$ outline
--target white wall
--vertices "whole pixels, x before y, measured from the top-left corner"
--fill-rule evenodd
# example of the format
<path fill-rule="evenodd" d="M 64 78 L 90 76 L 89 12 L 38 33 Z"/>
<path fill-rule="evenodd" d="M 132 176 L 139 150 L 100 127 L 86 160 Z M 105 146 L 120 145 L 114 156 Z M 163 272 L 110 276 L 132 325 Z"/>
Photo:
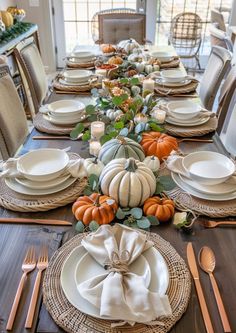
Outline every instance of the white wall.
<path fill-rule="evenodd" d="M 0 0 L 0 10 L 5 10 L 10 6 L 15 6 L 16 4 L 16 0 Z"/>
<path fill-rule="evenodd" d="M 53 32 L 52 23 L 51 0 L 40 0 L 36 1 L 26 0 L 16 0 L 18 7 L 26 10 L 26 16 L 25 21 L 36 23 L 38 25 L 39 29 L 40 44 L 44 66 L 45 66 L 47 71 L 51 72 L 56 70 L 55 49 Z"/>
<path fill-rule="evenodd" d="M 146 14 L 147 16 L 146 21 L 147 19 L 146 26 L 146 38 L 154 43 L 155 41 L 156 28 L 157 10 L 157 0 L 147 0 L 146 3 Z"/>

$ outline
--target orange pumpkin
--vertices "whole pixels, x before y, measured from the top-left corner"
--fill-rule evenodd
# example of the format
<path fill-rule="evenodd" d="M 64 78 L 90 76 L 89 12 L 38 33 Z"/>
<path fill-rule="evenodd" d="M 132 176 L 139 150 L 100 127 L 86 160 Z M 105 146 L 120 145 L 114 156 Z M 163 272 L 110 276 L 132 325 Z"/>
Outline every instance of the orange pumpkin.
<path fill-rule="evenodd" d="M 105 44 L 100 48 L 102 48 L 102 52 L 105 53 L 111 53 L 116 52 L 116 49 L 113 45 L 109 44 Z"/>
<path fill-rule="evenodd" d="M 112 65 L 119 65 L 123 63 L 123 59 L 121 57 L 117 56 L 114 56 L 112 57 L 108 60 L 108 62 L 111 66 Z"/>
<path fill-rule="evenodd" d="M 167 221 L 174 216 L 175 210 L 175 206 L 174 202 L 170 199 L 166 198 L 161 198 L 157 196 L 149 198 L 144 202 L 143 211 L 146 216 L 152 215 L 157 217 L 157 219 L 161 222 L 165 222 Z"/>
<path fill-rule="evenodd" d="M 115 217 L 116 212 L 119 207 L 115 201 L 111 204 L 107 204 L 107 200 L 114 200 L 110 197 L 105 195 L 101 195 L 97 193 L 94 193 L 89 196 L 85 196 L 79 197 L 72 207 L 72 211 L 76 218 L 78 220 L 82 221 L 87 226 L 93 219 L 100 225 L 105 224 L 109 224 Z"/>
<path fill-rule="evenodd" d="M 164 158 L 169 156 L 172 150 L 177 150 L 178 148 L 178 142 L 177 142 L 176 138 L 167 135 L 159 132 L 150 131 L 152 132 L 143 133 L 142 135 L 142 139 L 141 144 L 144 150 L 146 156 L 156 155 L 161 161 Z"/>

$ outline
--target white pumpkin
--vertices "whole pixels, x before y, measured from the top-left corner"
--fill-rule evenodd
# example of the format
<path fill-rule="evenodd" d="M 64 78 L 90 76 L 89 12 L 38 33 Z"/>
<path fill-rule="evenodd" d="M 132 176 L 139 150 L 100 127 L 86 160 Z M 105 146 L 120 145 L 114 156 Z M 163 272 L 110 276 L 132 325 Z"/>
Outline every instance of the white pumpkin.
<path fill-rule="evenodd" d="M 153 155 L 152 156 L 148 156 L 144 159 L 143 163 L 148 167 L 154 172 L 157 172 L 159 170 L 160 166 L 160 162 L 158 158 L 159 157 L 157 157 Z"/>
<path fill-rule="evenodd" d="M 124 158 L 128 159 L 128 158 L 132 157 L 135 159 L 142 161 L 144 160 L 145 156 L 142 146 L 137 142 L 127 137 L 118 136 L 117 138 L 109 140 L 109 141 L 104 144 L 103 144 L 98 157 L 105 165 L 109 163 L 111 161 L 118 158 Z"/>
<path fill-rule="evenodd" d="M 151 65 L 146 65 L 145 67 L 145 71 L 148 75 L 149 74 L 153 72 L 153 66 Z"/>
<path fill-rule="evenodd" d="M 99 180 L 101 187 L 102 193 L 111 196 L 122 207 L 134 207 L 141 206 L 144 202 L 147 199 L 153 195 L 155 191 L 156 187 L 156 179 L 152 171 L 143 163 L 132 158 L 127 159 L 125 158 L 121 158 L 113 160 L 105 166 L 101 174 Z"/>
<path fill-rule="evenodd" d="M 84 160 L 84 166 L 88 174 L 88 176 L 92 174 L 94 174 L 98 176 L 99 177 L 104 167 L 104 165 L 99 159 L 95 157 L 96 158 L 88 158 Z"/>
<path fill-rule="evenodd" d="M 145 66 L 145 62 L 142 62 L 138 63 L 140 62 L 135 62 L 135 66 L 137 70 L 139 73 L 144 72 Z"/>
<path fill-rule="evenodd" d="M 134 39 L 131 38 L 127 40 L 123 40 L 119 42 L 118 47 L 123 48 L 128 54 L 132 53 L 133 50 L 136 49 L 140 48 L 139 42 L 138 44 Z"/>
<path fill-rule="evenodd" d="M 153 68 L 154 73 L 155 71 L 159 71 L 160 70 L 160 66 L 156 64 L 155 65 L 154 63 Z"/>
<path fill-rule="evenodd" d="M 109 119 L 113 121 L 114 120 L 118 117 L 118 116 L 123 114 L 124 113 L 120 110 L 119 110 L 110 109 L 106 111 L 106 114 Z"/>

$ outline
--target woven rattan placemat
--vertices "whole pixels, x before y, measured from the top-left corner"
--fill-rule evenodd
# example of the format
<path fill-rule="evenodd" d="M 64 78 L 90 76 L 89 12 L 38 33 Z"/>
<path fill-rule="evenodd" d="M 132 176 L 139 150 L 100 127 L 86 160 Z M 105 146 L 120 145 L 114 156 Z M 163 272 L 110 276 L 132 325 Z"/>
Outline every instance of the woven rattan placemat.
<path fill-rule="evenodd" d="M 66 66 L 69 68 L 85 69 L 94 69 L 95 67 L 94 61 L 92 62 L 84 63 L 80 63 L 80 64 L 72 62 L 68 60 L 66 63 Z"/>
<path fill-rule="evenodd" d="M 42 113 L 38 112 L 38 113 L 33 120 L 33 124 L 35 128 L 41 132 L 50 134 L 61 135 L 69 134 L 71 131 L 75 126 L 71 125 L 66 125 L 62 126 L 53 124 L 46 119 Z M 84 120 L 83 123 L 85 127 L 89 127 L 90 123 L 85 121 Z"/>
<path fill-rule="evenodd" d="M 196 88 L 197 90 L 198 82 L 194 81 L 192 81 L 188 84 L 183 86 L 177 87 L 167 87 L 160 84 L 156 83 L 155 88 L 155 93 L 161 96 L 182 94 L 186 94 L 191 92 L 195 92 Z"/>
<path fill-rule="evenodd" d="M 170 244 L 158 235 L 151 233 L 147 233 L 149 239 L 154 242 L 154 246 L 162 255 L 166 261 L 168 266 L 170 279 L 169 286 L 167 292 L 173 313 L 171 317 L 160 319 L 166 326 L 149 326 L 137 323 L 134 327 L 127 325 L 116 328 L 111 328 L 111 321 L 98 319 L 87 315 L 81 312 L 71 305 L 64 294 L 60 284 L 60 278 L 61 270 L 65 260 L 75 247 L 79 246 L 84 235 L 77 235 L 69 241 L 52 256 L 44 278 L 43 289 L 44 302 L 47 309 L 55 322 L 67 332 L 74 333 L 89 333 L 96 332 L 100 333 L 123 332 L 148 333 L 167 333 L 171 328 L 181 317 L 186 310 L 190 296 L 191 286 L 191 281 L 189 272 L 184 261 Z"/>
<path fill-rule="evenodd" d="M 168 62 L 161 63 L 160 68 L 162 69 L 171 68 L 175 68 L 179 66 L 180 62 L 180 61 L 179 57 L 174 57 L 174 59 L 172 61 Z"/>
<path fill-rule="evenodd" d="M 46 211 L 60 207 L 66 205 L 75 201 L 85 188 L 87 184 L 87 179 L 85 178 L 76 180 L 72 185 L 65 189 L 59 192 L 48 195 L 34 196 L 26 195 L 18 193 L 10 189 L 6 184 L 4 179 L 0 177 L 0 206 L 13 211 L 24 212 L 33 212 Z M 71 159 L 76 159 L 80 156 L 73 154 L 69 154 Z"/>
<path fill-rule="evenodd" d="M 211 118 L 204 124 L 196 126 L 186 127 L 177 126 L 166 123 L 165 126 L 165 130 L 166 130 L 168 134 L 181 137 L 189 137 L 202 136 L 216 130 L 218 123 L 218 122 L 217 118 Z"/>
<path fill-rule="evenodd" d="M 60 80 L 60 76 L 59 76 L 55 78 L 52 85 L 55 91 L 63 91 L 64 93 L 68 92 L 69 93 L 75 93 L 86 92 L 90 92 L 92 88 L 101 88 L 101 83 L 99 83 L 96 81 L 89 84 L 83 85 L 85 86 L 67 85 L 61 84 L 59 80 Z"/>

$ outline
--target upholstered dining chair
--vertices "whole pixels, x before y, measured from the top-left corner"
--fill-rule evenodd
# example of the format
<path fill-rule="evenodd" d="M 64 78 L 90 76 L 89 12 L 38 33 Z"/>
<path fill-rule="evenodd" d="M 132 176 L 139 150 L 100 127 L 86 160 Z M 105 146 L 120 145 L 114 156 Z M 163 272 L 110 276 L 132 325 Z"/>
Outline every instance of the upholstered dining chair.
<path fill-rule="evenodd" d="M 146 15 L 135 12 L 121 12 L 118 10 L 114 10 L 109 12 L 104 11 L 96 14 L 92 24 L 95 24 L 97 14 L 98 25 L 98 29 L 99 35 L 96 41 L 97 44 L 102 44 L 106 43 L 111 44 L 116 44 L 123 40 L 131 38 L 135 39 L 139 44 L 144 44 L 147 42 L 146 37 Z"/>
<path fill-rule="evenodd" d="M 29 89 L 33 104 L 35 113 L 37 113 L 40 106 L 46 98 L 48 93 L 48 83 L 42 60 L 39 50 L 33 38 L 29 38 L 21 42 L 20 42 L 14 50 L 14 54 L 16 58 L 19 65 L 19 68 L 25 79 L 24 83 L 26 92 Z"/>
<path fill-rule="evenodd" d="M 28 129 L 26 117 L 25 112 L 22 105 L 16 89 L 10 74 L 8 66 L 4 65 L 0 65 L 0 154 L 2 159 L 6 159 L 13 156 L 24 142 L 28 134 Z"/>
<path fill-rule="evenodd" d="M 207 109 L 211 110 L 218 90 L 223 79 L 225 75 L 229 69 L 232 56 L 230 52 L 224 48 L 216 46 L 214 46 L 211 51 L 205 71 L 200 84 L 200 88 L 199 93 L 202 104 Z"/>

